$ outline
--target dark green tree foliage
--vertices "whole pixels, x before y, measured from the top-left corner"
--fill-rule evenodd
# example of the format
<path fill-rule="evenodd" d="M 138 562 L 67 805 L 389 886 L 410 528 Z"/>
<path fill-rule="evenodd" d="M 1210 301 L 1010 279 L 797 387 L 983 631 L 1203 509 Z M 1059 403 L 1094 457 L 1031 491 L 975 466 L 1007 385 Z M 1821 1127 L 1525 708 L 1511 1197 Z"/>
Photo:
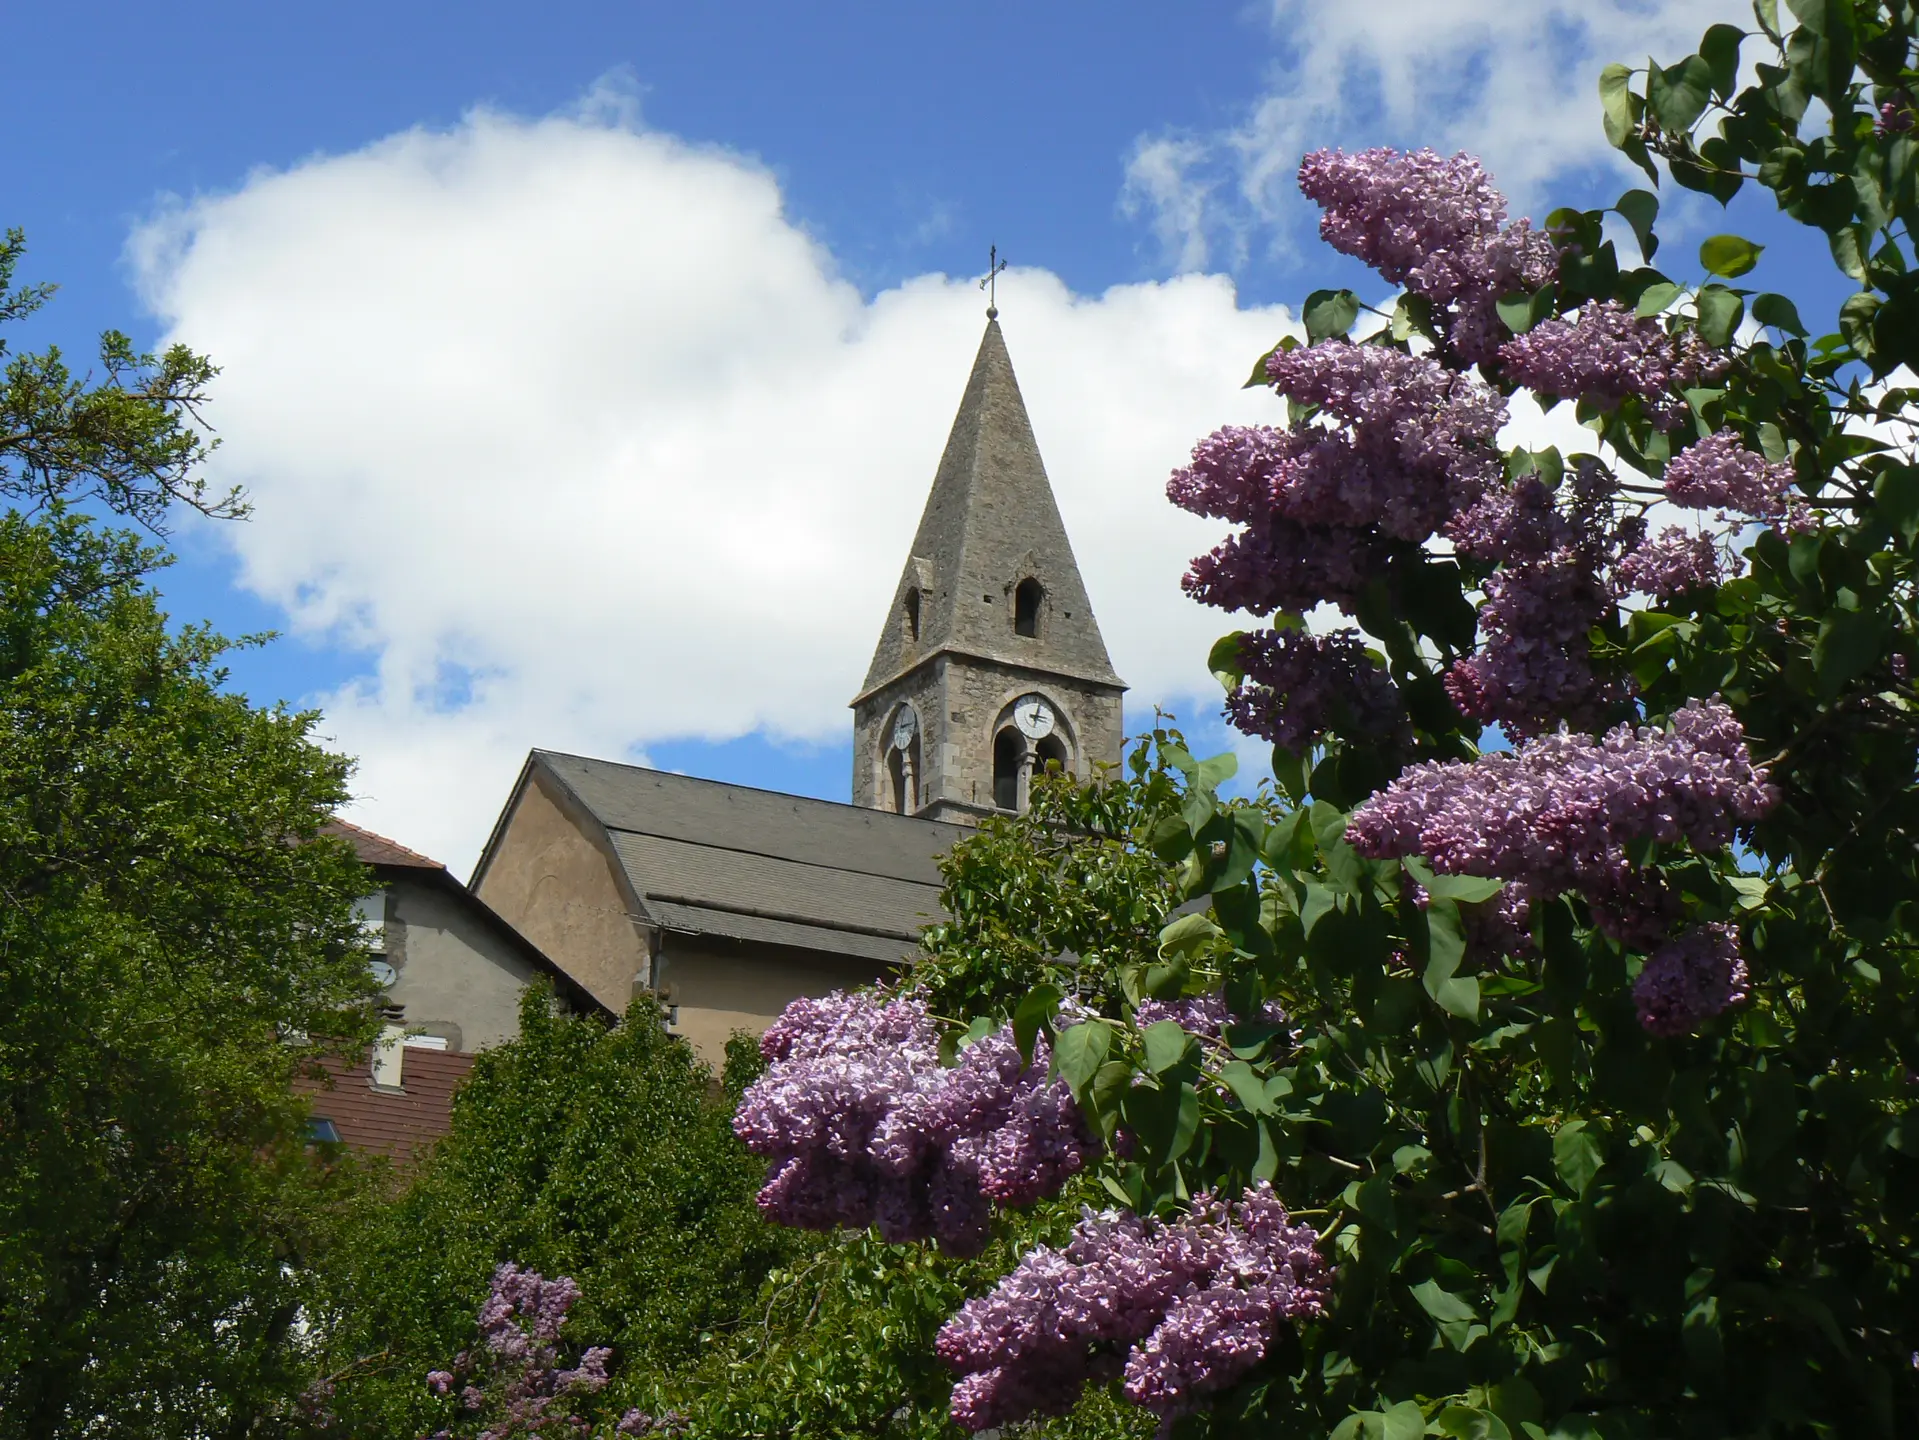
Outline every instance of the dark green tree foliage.
<path fill-rule="evenodd" d="M 237 1435 L 297 1388 L 301 1359 L 293 1324 L 332 1185 L 304 1148 L 304 1112 L 288 1082 L 322 1044 L 357 1045 L 370 1037 L 369 978 L 350 909 L 364 873 L 344 845 L 315 835 L 345 794 L 346 764 L 311 743 L 312 717 L 256 708 L 221 688 L 222 641 L 199 629 L 171 635 L 143 577 L 160 562 L 152 552 L 53 503 L 40 517 L 0 516 L 0 1416 L 11 1435 Z"/>
<path fill-rule="evenodd" d="M 1056 774 L 1035 776 L 1029 810 L 1018 817 L 991 816 L 941 861 L 947 921 L 927 928 L 911 985 L 937 1015 L 968 1017 L 1005 1011 L 1055 972 L 1060 956 L 1070 957 L 1091 976 L 1123 959 L 1150 956 L 1157 950 L 1159 930 L 1179 900 L 1174 867 L 1154 853 L 1136 832 L 1179 804 L 1176 778 L 1161 753 L 1143 744 L 1133 752 L 1123 773 L 1110 775 L 1098 786 L 1079 786 Z M 1175 732 L 1161 732 L 1175 747 L 1180 743 Z"/>
<path fill-rule="evenodd" d="M 550 1277 L 570 1276 L 582 1287 L 566 1332 L 581 1343 L 613 1346 L 616 1383 L 594 1401 L 595 1409 L 617 1417 L 636 1384 L 682 1371 L 754 1307 L 764 1276 L 803 1242 L 762 1222 L 754 1202 L 762 1171 L 730 1132 L 731 1104 L 683 1041 L 666 1033 L 651 1001 L 638 1001 L 619 1027 L 556 1012 L 548 992 L 536 986 L 523 1000 L 519 1038 L 482 1054 L 456 1097 L 452 1131 L 404 1193 L 369 1210 L 330 1278 L 322 1373 L 333 1378 L 329 1408 L 355 1433 L 410 1435 L 441 1412 L 427 1396 L 423 1378 L 468 1343 L 493 1270 L 508 1259 Z"/>

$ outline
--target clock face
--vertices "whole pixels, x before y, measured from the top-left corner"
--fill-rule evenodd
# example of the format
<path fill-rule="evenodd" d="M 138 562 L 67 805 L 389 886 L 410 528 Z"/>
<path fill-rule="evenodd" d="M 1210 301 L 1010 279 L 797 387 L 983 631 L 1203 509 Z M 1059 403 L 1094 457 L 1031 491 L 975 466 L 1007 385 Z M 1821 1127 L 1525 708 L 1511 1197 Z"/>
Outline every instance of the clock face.
<path fill-rule="evenodd" d="M 903 750 L 908 747 L 916 734 L 917 724 L 914 712 L 909 708 L 902 708 L 896 718 L 892 734 L 894 747 Z"/>
<path fill-rule="evenodd" d="M 1013 714 L 1017 727 L 1028 739 L 1037 741 L 1052 733 L 1055 723 L 1055 716 L 1052 707 L 1042 696 L 1030 694 L 1015 702 Z"/>

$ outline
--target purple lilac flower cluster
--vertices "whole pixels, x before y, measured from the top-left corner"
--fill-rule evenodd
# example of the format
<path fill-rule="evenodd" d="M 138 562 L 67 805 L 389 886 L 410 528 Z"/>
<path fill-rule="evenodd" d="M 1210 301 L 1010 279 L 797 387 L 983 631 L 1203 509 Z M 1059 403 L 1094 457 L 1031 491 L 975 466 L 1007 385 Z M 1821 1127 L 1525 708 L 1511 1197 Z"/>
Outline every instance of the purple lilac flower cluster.
<path fill-rule="evenodd" d="M 1665 496 L 1675 504 L 1693 508 L 1729 510 L 1762 519 L 1777 520 L 1785 514 L 1787 494 L 1795 475 L 1790 462 L 1771 462 L 1747 448 L 1733 431 L 1720 430 L 1690 446 L 1668 464 L 1663 481 Z"/>
<path fill-rule="evenodd" d="M 1184 585 L 1202 603 L 1263 614 L 1331 599 L 1350 605 L 1377 570 L 1389 540 L 1421 542 L 1500 472 L 1495 437 L 1505 417 L 1504 403 L 1492 390 L 1469 377 L 1449 372 L 1429 358 L 1333 340 L 1271 356 L 1267 367 L 1278 392 L 1315 409 L 1333 423 L 1282 430 L 1265 427 L 1226 427 L 1196 445 L 1191 463 L 1170 477 L 1167 495 L 1180 508 L 1247 527 L 1192 566 Z"/>
<path fill-rule="evenodd" d="M 1719 699 L 1691 702 L 1673 716 L 1671 729 L 1619 726 L 1599 740 L 1566 731 L 1523 742 L 1513 751 L 1483 755 L 1471 763 L 1430 762 L 1415 766 L 1353 812 L 1347 837 L 1362 854 L 1375 858 L 1420 855 L 1441 872 L 1488 876 L 1516 882 L 1534 896 L 1573 890 L 1585 896 L 1608 932 L 1635 943 L 1654 943 L 1666 930 L 1672 904 L 1655 879 L 1630 863 L 1625 850 L 1633 841 L 1688 842 L 1699 851 L 1717 850 L 1730 841 L 1738 825 L 1760 818 L 1777 798 L 1763 768 L 1753 765 L 1738 720 Z"/>
<path fill-rule="evenodd" d="M 475 1440 L 500 1440 L 547 1435 L 587 1436 L 592 1425 L 574 1410 L 574 1402 L 606 1387 L 609 1347 L 588 1346 L 570 1369 L 560 1362 L 560 1332 L 581 1291 L 570 1277 L 550 1279 L 507 1262 L 494 1271 L 488 1295 L 478 1313 L 479 1345 L 457 1355 L 450 1370 L 429 1371 L 425 1383 L 434 1394 L 445 1396 L 458 1391 L 463 1409 L 473 1413 L 488 1412 Z M 636 1409 L 626 1412 L 615 1430 L 619 1435 L 642 1435 L 671 1430 L 673 1417 L 657 1420 Z M 452 1430 L 442 1429 L 433 1440 L 451 1440 Z"/>
<path fill-rule="evenodd" d="M 1500 564 L 1484 583 L 1485 599 L 1478 616 L 1484 638 L 1480 650 L 1452 664 L 1444 682 L 1460 712 L 1483 723 L 1498 723 L 1514 736 L 1538 735 L 1562 721 L 1594 726 L 1622 695 L 1619 683 L 1599 679 L 1589 661 L 1589 632 L 1614 605 L 1614 592 L 1604 573 L 1620 549 L 1638 539 L 1638 521 L 1618 522 L 1612 502 L 1617 484 L 1598 463 L 1583 457 L 1558 495 L 1536 473 L 1486 491 L 1477 502 L 1454 517 L 1445 532 L 1463 555 Z"/>
<path fill-rule="evenodd" d="M 1134 1025 L 1140 1029 L 1157 1022 L 1171 1020 L 1200 1039 L 1215 1040 L 1222 1038 L 1226 1026 L 1242 1019 L 1229 1008 L 1224 992 L 1215 992 L 1168 1001 L 1148 998 L 1139 1004 L 1135 1012 Z M 1267 1001 L 1253 1018 L 1257 1023 L 1285 1026 L 1288 1017 L 1277 1001 Z"/>
<path fill-rule="evenodd" d="M 1506 202 L 1477 161 L 1464 153 L 1445 158 L 1430 149 L 1404 153 L 1380 147 L 1353 154 L 1327 149 L 1305 156 L 1298 173 L 1301 192 L 1322 207 L 1321 236 L 1338 250 L 1363 260 L 1386 279 L 1431 302 L 1436 324 L 1456 354 L 1469 365 L 1492 359 L 1503 335 L 1495 306 L 1503 295 L 1537 290 L 1557 274 L 1557 254 L 1549 237 L 1533 231 L 1526 220 L 1505 224 Z"/>
<path fill-rule="evenodd" d="M 1650 955 L 1632 987 L 1639 1022 L 1650 1034 L 1673 1038 L 1695 1032 L 1703 1022 L 1749 997 L 1749 975 L 1740 950 L 1738 929 L 1730 924 L 1712 924 L 1696 928 L 1660 946 Z"/>
<path fill-rule="evenodd" d="M 1191 598 L 1206 605 L 1264 615 L 1280 610 L 1306 610 L 1325 600 L 1350 606 L 1384 567 L 1389 553 L 1387 542 L 1375 533 L 1343 527 L 1310 527 L 1274 517 L 1252 523 L 1207 554 L 1195 558 L 1181 584 Z"/>
<path fill-rule="evenodd" d="M 890 1243 L 935 1238 L 950 1254 L 973 1255 L 985 1244 L 991 1204 L 1021 1206 L 1057 1192 L 1100 1148 L 1062 1080 L 1047 1081 L 1049 1056 L 1042 1040 L 1029 1063 L 1023 1062 L 1009 1028 L 968 1047 L 952 1069 L 940 1062 L 937 1033 L 922 1004 L 914 1000 L 836 993 L 819 1000 L 795 1000 L 762 1038 L 761 1049 L 771 1066 L 744 1095 L 733 1128 L 750 1150 L 772 1162 L 758 1204 L 777 1223 L 812 1229 L 876 1226 Z"/>
<path fill-rule="evenodd" d="M 1617 301 L 1584 304 L 1574 319 L 1550 319 L 1501 346 L 1498 353 L 1509 379 L 1550 396 L 1589 400 L 1609 409 L 1634 396 L 1645 402 L 1656 424 L 1666 429 L 1676 428 L 1689 413 L 1672 392 L 1721 375 L 1730 358 L 1706 345 L 1692 329 L 1671 333 L 1657 320 L 1639 317 Z"/>
<path fill-rule="evenodd" d="M 970 1301 L 941 1329 L 935 1351 L 962 1376 L 953 1393 L 952 1414 L 972 1432 L 1071 1409 L 1086 1383 L 1123 1376 L 1126 1397 L 1166 1418 L 1185 1412 L 1211 1394 L 1236 1383 L 1263 1358 L 1282 1321 L 1321 1314 L 1332 1277 L 1310 1226 L 1293 1225 L 1283 1205 L 1263 1181 L 1230 1207 L 1208 1195 L 1198 1196 L 1189 1215 L 1173 1225 L 1129 1215 L 1085 1213 L 1064 1250 L 1036 1247 L 990 1294 Z"/>
<path fill-rule="evenodd" d="M 1334 338 L 1306 347 L 1274 351 L 1265 367 L 1276 392 L 1335 420 L 1336 428 L 1308 427 L 1282 432 L 1293 452 L 1267 479 L 1266 502 L 1283 517 L 1314 525 L 1376 526 L 1385 534 L 1404 540 L 1424 540 L 1462 502 L 1500 474 L 1501 458 L 1494 443 L 1508 412 L 1501 396 L 1471 376 L 1447 370 L 1430 358 Z"/>
<path fill-rule="evenodd" d="M 1635 591 L 1664 600 L 1688 591 L 1713 587 L 1725 578 L 1726 571 L 1715 537 L 1708 533 L 1687 531 L 1679 527 L 1669 527 L 1625 555 L 1613 570 L 1620 591 Z"/>
<path fill-rule="evenodd" d="M 1141 1030 L 1152 1024 L 1172 1020 L 1189 1033 L 1204 1039 L 1216 1039 L 1223 1035 L 1226 1026 L 1234 1020 L 1223 993 L 1215 992 L 1202 995 L 1185 997 L 1172 1001 L 1145 999 L 1135 1008 L 1134 1025 Z"/>
<path fill-rule="evenodd" d="M 1316 636 L 1297 629 L 1245 634 L 1240 643 L 1240 658 L 1246 680 L 1226 698 L 1225 715 L 1243 733 L 1261 736 L 1288 750 L 1303 752 L 1334 728 L 1353 736 L 1387 738 L 1405 729 L 1404 713 L 1395 686 L 1368 654 L 1357 632 L 1349 629 Z"/>

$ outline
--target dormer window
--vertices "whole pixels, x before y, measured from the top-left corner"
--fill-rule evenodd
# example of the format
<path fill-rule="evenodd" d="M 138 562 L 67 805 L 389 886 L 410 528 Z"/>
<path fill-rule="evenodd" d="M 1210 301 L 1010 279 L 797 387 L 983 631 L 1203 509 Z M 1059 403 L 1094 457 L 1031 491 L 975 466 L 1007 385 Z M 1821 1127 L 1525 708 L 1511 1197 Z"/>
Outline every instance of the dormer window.
<path fill-rule="evenodd" d="M 909 642 L 917 642 L 920 637 L 920 621 L 921 593 L 917 587 L 907 590 L 904 603 L 904 617 L 906 636 Z"/>
<path fill-rule="evenodd" d="M 1019 582 L 1014 592 L 1014 628 L 1017 635 L 1029 638 L 1037 638 L 1039 633 L 1040 608 L 1045 594 L 1043 588 L 1037 579 L 1029 577 Z"/>

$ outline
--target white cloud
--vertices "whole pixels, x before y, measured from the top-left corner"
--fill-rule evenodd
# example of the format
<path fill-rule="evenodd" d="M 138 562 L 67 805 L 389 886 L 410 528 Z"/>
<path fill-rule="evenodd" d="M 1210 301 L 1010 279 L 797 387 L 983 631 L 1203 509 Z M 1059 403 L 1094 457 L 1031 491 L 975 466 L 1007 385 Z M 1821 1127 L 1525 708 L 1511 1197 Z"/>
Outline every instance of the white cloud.
<path fill-rule="evenodd" d="M 1204 176 L 1207 147 L 1196 139 L 1165 136 L 1139 139 L 1128 163 L 1121 199 L 1121 211 L 1130 218 L 1145 218 L 1175 269 L 1182 274 L 1203 270 L 1212 254 L 1214 232 L 1232 228 L 1230 216 L 1222 216 L 1215 198 L 1217 182 Z M 1235 257 L 1244 249 L 1236 237 L 1232 249 Z"/>
<path fill-rule="evenodd" d="M 1268 0 L 1272 32 L 1282 51 L 1268 88 L 1235 126 L 1211 135 L 1144 137 L 1135 150 L 1124 194 L 1136 204 L 1151 203 L 1155 228 L 1172 262 L 1205 255 L 1212 236 L 1242 236 L 1251 224 L 1272 225 L 1301 203 L 1293 179 L 1300 155 L 1321 146 L 1378 143 L 1479 154 L 1522 214 L 1544 202 L 1549 181 L 1588 168 L 1617 169 L 1624 187 L 1635 173 L 1604 142 L 1596 86 L 1599 69 L 1613 61 L 1643 66 L 1649 53 L 1667 64 L 1690 52 L 1712 22 L 1750 23 L 1749 11 L 1730 0 L 1378 0 L 1366 5 L 1327 4 L 1320 0 Z"/>
<path fill-rule="evenodd" d="M 139 229 L 129 247 L 142 295 L 170 332 L 224 365 L 212 415 L 225 440 L 217 470 L 252 491 L 257 517 L 218 534 L 238 554 L 243 584 L 286 609 L 293 629 L 376 656 L 373 673 L 321 700 L 331 736 L 361 758 L 359 814 L 375 827 L 461 866 L 472 859 L 526 749 L 536 744 L 616 757 L 670 736 L 841 735 L 980 336 L 981 299 L 971 280 L 924 275 L 866 301 L 784 211 L 776 180 L 752 161 L 640 128 L 630 112 L 600 96 L 578 114 L 530 121 L 481 109 L 449 131 L 410 130 L 356 152 L 253 175 L 237 191 L 178 203 Z M 1196 437 L 1222 422 L 1268 417 L 1271 397 L 1238 392 L 1248 361 L 1279 336 L 1284 312 L 1240 310 L 1228 280 L 1195 276 L 1078 297 L 1045 271 L 1013 271 L 1000 284 L 1004 323 L 1041 445 L 1137 722 L 1156 699 L 1217 695 L 1202 660 L 1225 619 L 1183 599 L 1177 576 L 1221 528 L 1170 509 L 1162 482 Z"/>

